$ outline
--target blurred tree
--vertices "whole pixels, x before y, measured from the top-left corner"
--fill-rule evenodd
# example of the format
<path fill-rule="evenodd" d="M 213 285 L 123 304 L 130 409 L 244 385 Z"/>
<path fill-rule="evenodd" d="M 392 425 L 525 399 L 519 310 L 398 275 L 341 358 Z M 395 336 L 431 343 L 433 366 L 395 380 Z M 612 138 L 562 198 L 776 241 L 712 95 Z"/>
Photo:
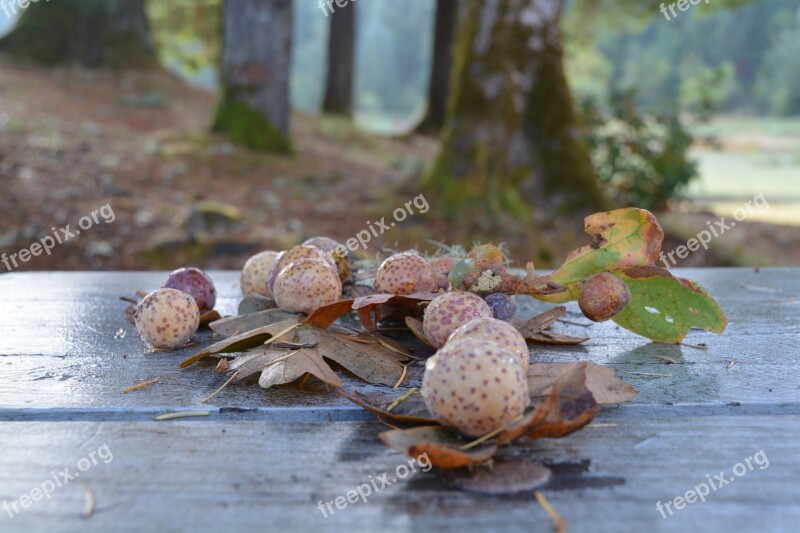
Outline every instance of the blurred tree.
<path fill-rule="evenodd" d="M 224 0 L 222 7 L 221 98 L 212 127 L 213 131 L 227 133 L 231 140 L 257 150 L 281 153 L 290 153 L 289 129 L 290 115 L 289 82 L 291 58 L 292 0 Z"/>
<path fill-rule="evenodd" d="M 457 16 L 458 0 L 437 0 L 436 5 L 433 56 L 428 87 L 428 105 L 426 113 L 422 121 L 417 128 L 417 132 L 439 134 L 444 126 L 447 100 L 452 62 L 452 48 Z"/>
<path fill-rule="evenodd" d="M 356 4 L 352 2 L 342 7 L 340 7 L 330 14 L 331 22 L 328 43 L 328 57 L 326 83 L 326 90 L 323 102 L 323 112 L 351 116 L 353 109 L 354 60 L 355 52 Z"/>
<path fill-rule="evenodd" d="M 59 0 L 55 2 L 32 3 L 23 11 L 15 29 L 0 41 L 0 50 L 47 65 L 76 63 L 91 67 L 124 67 L 147 68 L 157 66 L 144 9 L 144 0 Z"/>
<path fill-rule="evenodd" d="M 601 210 L 610 206 L 598 183 L 574 108 L 562 63 L 563 57 L 560 28 L 562 0 L 466 0 L 460 9 L 449 105 L 442 148 L 424 186 L 438 198 L 446 212 L 463 213 L 472 206 L 484 205 L 490 212 L 511 211 L 521 217 L 529 216 L 531 205 L 552 212 L 556 210 Z"/>

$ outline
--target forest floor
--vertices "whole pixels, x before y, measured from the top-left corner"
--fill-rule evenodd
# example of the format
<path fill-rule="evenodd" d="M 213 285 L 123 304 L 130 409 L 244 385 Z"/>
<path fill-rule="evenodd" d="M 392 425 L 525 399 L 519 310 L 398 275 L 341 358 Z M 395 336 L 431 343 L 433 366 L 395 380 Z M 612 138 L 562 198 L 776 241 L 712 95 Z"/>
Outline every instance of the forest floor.
<path fill-rule="evenodd" d="M 357 131 L 343 120 L 294 114 L 292 136 L 296 153 L 290 157 L 261 155 L 232 146 L 225 138 L 206 133 L 215 101 L 212 94 L 190 88 L 166 73 L 120 73 L 67 69 L 48 70 L 14 64 L 0 57 L 0 251 L 10 255 L 51 234 L 68 235 L 58 229 L 69 225 L 73 238 L 18 266 L 18 270 L 152 269 L 196 265 L 208 268 L 239 268 L 248 256 L 263 249 L 284 249 L 314 235 L 327 235 L 344 242 L 383 217 L 390 222 L 396 209 L 406 206 L 413 214 L 369 243 L 361 256 L 415 246 L 432 253 L 436 248 L 429 240 L 469 246 L 476 242 L 503 242 L 518 265 L 532 259 L 540 267 L 550 267 L 586 240 L 580 215 L 549 223 L 535 232 L 512 223 L 500 228 L 473 215 L 453 222 L 437 212 L 434 204 L 419 196 L 421 176 L 437 152 L 437 140 L 413 135 L 396 138 L 379 137 Z M 682 265 L 741 264 L 764 265 L 800 265 L 800 227 L 745 221 L 713 243 L 710 251 L 692 253 Z M 717 216 L 696 210 L 691 204 L 663 216 L 669 251 L 701 230 Z M 94 212 L 97 220 L 77 234 L 80 219 Z"/>

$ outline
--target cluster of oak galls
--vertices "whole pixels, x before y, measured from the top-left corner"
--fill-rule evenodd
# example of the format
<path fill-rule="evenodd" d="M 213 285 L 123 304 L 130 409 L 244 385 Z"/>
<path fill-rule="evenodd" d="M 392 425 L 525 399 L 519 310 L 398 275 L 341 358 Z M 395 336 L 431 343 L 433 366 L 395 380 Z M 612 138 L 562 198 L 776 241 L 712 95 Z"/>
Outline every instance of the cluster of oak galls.
<path fill-rule="evenodd" d="M 460 260 L 446 256 L 428 260 L 414 253 L 394 254 L 382 262 L 375 275 L 375 292 L 399 295 L 440 292 L 425 309 L 423 320 L 424 339 L 438 351 L 426 361 L 421 394 L 431 414 L 444 424 L 470 436 L 480 436 L 511 423 L 524 412 L 529 403 L 527 375 L 530 355 L 525 339 L 511 323 L 515 310 L 513 298 L 500 292 L 483 297 L 467 291 L 452 291 L 447 275 Z M 273 298 L 279 309 L 309 315 L 319 308 L 339 301 L 342 296 L 342 285 L 351 275 L 349 256 L 336 253 L 339 243 L 327 237 L 316 237 L 283 252 L 264 251 L 248 259 L 243 268 L 240 280 L 243 294 Z M 155 348 L 174 348 L 186 344 L 197 330 L 201 314 L 214 308 L 217 290 L 208 275 L 196 268 L 184 268 L 172 272 L 162 287 L 146 296 L 137 307 L 135 321 L 138 332 L 145 341 Z M 595 321 L 609 320 L 631 301 L 627 284 L 611 273 L 599 273 L 586 278 L 580 285 L 579 306 L 586 316 Z"/>

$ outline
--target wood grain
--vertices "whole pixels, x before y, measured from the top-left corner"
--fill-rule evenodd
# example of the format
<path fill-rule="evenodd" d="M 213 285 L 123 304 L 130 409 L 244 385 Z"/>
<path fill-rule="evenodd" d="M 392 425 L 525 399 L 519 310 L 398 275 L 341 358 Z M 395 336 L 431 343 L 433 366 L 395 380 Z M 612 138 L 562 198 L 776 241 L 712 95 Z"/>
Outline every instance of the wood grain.
<path fill-rule="evenodd" d="M 196 346 L 173 352 L 149 352 L 123 316 L 124 303 L 117 297 L 160 286 L 165 273 L 97 273 L 20 273 L 0 275 L 0 501 L 14 501 L 50 477 L 107 443 L 115 458 L 107 464 L 100 463 L 73 482 L 13 518 L 0 508 L 0 531 L 188 529 L 387 530 L 550 530 L 549 519 L 530 494 L 491 498 L 452 490 L 433 473 L 421 473 L 324 519 L 316 502 L 332 500 L 407 461 L 381 444 L 375 435 L 385 427 L 319 381 L 309 380 L 301 393 L 293 384 L 262 391 L 253 381 L 234 384 L 206 405 L 200 402 L 226 379 L 213 371 L 214 360 L 181 371 L 176 365 L 185 357 L 213 341 L 209 332 L 199 335 Z M 731 320 L 724 336 L 692 331 L 686 344 L 707 344 L 707 349 L 650 343 L 608 323 L 590 325 L 570 303 L 566 320 L 589 325 L 557 324 L 561 332 L 592 337 L 583 347 L 532 345 L 532 360 L 539 362 L 590 360 L 610 367 L 641 392 L 631 403 L 603 410 L 592 426 L 568 438 L 505 448 L 503 454 L 540 458 L 553 465 L 555 477 L 543 491 L 573 531 L 789 530 L 800 521 L 800 457 L 800 387 L 796 378 L 800 369 L 800 269 L 694 269 L 675 272 L 698 281 L 717 298 Z M 704 480 L 748 458 L 763 449 L 771 466 L 753 471 L 665 520 L 654 506 L 682 494 Z M 224 314 L 234 314 L 240 297 L 237 272 L 211 272 L 219 293 L 218 309 Z M 155 422 L 154 415 L 183 410 L 209 410 L 208 418 Z M 521 315 L 530 316 L 549 307 L 528 298 L 517 298 Z M 97 499 L 93 516 L 84 519 L 85 481 Z M 123 394 L 121 389 L 159 375 L 161 380 L 148 388 Z M 340 369 L 346 382 L 370 389 Z"/>

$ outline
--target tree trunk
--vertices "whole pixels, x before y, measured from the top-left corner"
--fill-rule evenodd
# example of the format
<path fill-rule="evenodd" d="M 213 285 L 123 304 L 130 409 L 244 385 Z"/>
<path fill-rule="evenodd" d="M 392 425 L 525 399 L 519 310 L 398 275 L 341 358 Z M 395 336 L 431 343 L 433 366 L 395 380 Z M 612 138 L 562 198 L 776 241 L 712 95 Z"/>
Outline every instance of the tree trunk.
<path fill-rule="evenodd" d="M 433 56 L 428 89 L 428 106 L 425 117 L 417 128 L 418 133 L 439 134 L 444 126 L 452 63 L 452 49 L 457 17 L 458 0 L 437 0 L 436 5 Z"/>
<path fill-rule="evenodd" d="M 441 208 L 452 213 L 464 213 L 475 206 L 484 206 L 491 212 L 510 211 L 520 216 L 528 216 L 533 206 L 551 214 L 558 211 L 583 209 L 602 210 L 609 206 L 598 184 L 574 109 L 564 70 L 560 28 L 561 0 L 466 0 L 460 9 L 457 41 L 454 50 L 454 67 L 443 145 L 426 185 L 433 195 L 438 195 Z"/>
<path fill-rule="evenodd" d="M 157 64 L 144 10 L 144 0 L 60 0 L 49 2 L 39 0 L 22 11 L 16 0 L 3 2 L 3 9 L 23 12 L 13 31 L 0 41 L 0 50 L 7 52 L 13 56 L 25 58 L 46 65 L 77 63 L 88 67 L 137 68 L 151 68 Z"/>
<path fill-rule="evenodd" d="M 224 0 L 222 11 L 223 29 L 221 63 L 221 79 L 222 93 L 212 128 L 214 131 L 228 134 L 231 140 L 257 150 L 282 153 L 290 152 L 289 131 L 290 116 L 289 83 L 291 56 L 292 0 Z"/>
<path fill-rule="evenodd" d="M 328 66 L 326 80 L 326 89 L 323 102 L 323 111 L 327 113 L 352 116 L 353 106 L 354 60 L 355 42 L 355 21 L 356 5 L 351 2 L 343 7 L 339 8 L 330 14 L 331 21 L 328 48 Z M 324 14 L 328 16 L 327 9 Z"/>

